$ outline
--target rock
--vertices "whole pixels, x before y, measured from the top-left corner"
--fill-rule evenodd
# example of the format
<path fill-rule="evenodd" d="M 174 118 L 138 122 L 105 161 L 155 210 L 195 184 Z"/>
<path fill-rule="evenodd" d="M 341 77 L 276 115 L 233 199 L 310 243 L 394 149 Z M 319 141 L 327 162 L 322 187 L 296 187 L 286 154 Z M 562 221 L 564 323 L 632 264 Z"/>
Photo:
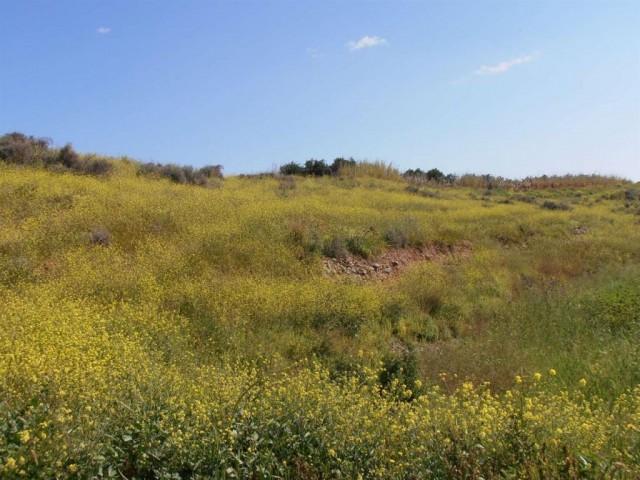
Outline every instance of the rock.
<path fill-rule="evenodd" d="M 372 266 L 373 269 L 377 271 L 380 267 L 381 266 L 377 263 L 373 263 Z"/>
<path fill-rule="evenodd" d="M 385 267 L 383 271 L 388 274 L 392 272 L 392 271 L 391 267 Z"/>
<path fill-rule="evenodd" d="M 393 267 L 397 267 L 399 265 L 398 261 L 394 261 L 396 260 L 392 261 L 392 265 Z"/>

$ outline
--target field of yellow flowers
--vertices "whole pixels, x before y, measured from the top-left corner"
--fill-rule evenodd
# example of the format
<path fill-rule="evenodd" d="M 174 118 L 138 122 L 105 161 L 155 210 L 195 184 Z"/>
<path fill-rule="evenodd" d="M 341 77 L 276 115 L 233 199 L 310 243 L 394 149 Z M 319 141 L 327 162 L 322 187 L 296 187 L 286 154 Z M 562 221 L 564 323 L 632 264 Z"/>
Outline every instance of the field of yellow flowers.
<path fill-rule="evenodd" d="M 527 190 L 410 184 L 401 178 L 359 174 L 318 178 L 266 176 L 230 177 L 208 188 L 137 176 L 132 162 L 117 159 L 110 174 L 96 177 L 0 164 L 0 478 L 92 478 L 149 479 L 262 478 L 639 478 L 640 466 L 640 186 L 628 182 L 558 186 Z M 329 273 L 326 258 L 375 260 L 385 252 L 437 251 L 433 259 L 416 261 L 383 278 Z"/>

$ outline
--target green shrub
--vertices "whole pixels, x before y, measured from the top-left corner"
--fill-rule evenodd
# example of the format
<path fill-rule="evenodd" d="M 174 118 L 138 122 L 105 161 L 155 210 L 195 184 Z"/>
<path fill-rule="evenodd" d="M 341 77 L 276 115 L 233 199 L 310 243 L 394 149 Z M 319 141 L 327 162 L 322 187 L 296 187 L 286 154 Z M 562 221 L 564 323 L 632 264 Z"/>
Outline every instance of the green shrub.
<path fill-rule="evenodd" d="M 374 246 L 371 238 L 366 237 L 368 236 L 355 235 L 348 238 L 346 243 L 346 247 L 348 251 L 355 255 L 359 256 L 366 259 L 372 256 L 374 250 Z"/>
<path fill-rule="evenodd" d="M 599 294 L 587 302 L 587 308 L 593 322 L 598 326 L 604 326 L 614 332 L 619 331 L 628 330 L 640 327 L 640 281 L 628 281 L 628 282 L 615 285 Z"/>
<path fill-rule="evenodd" d="M 570 206 L 564 203 L 556 202 L 548 200 L 547 200 L 542 204 L 541 208 L 547 209 L 550 210 L 560 210 L 565 211 L 572 210 Z"/>
<path fill-rule="evenodd" d="M 409 180 L 420 183 L 426 182 L 437 183 L 453 183 L 457 179 L 457 175 L 450 174 L 446 175 L 437 168 L 433 168 L 425 172 L 419 168 L 417 169 L 410 169 L 404 172 L 403 176 Z"/>
<path fill-rule="evenodd" d="M 281 166 L 279 170 L 280 174 L 285 175 L 303 175 L 305 171 L 303 167 L 298 164 L 294 162 L 290 162 Z"/>
<path fill-rule="evenodd" d="M 352 158 L 347 159 L 342 157 L 335 158 L 330 168 L 332 175 L 339 175 L 341 170 L 345 168 L 353 168 L 356 166 L 357 162 Z"/>
<path fill-rule="evenodd" d="M 414 347 L 409 343 L 401 353 L 391 353 L 386 355 L 383 360 L 383 366 L 379 376 L 379 381 L 382 388 L 401 397 L 398 399 L 410 400 L 416 396 L 416 392 L 406 395 L 402 394 L 406 391 L 403 387 L 413 389 L 418 379 L 419 371 L 419 367 L 417 355 Z"/>
<path fill-rule="evenodd" d="M 331 175 L 331 170 L 330 166 L 326 164 L 325 160 L 319 160 L 311 159 L 305 162 L 304 175 L 317 176 Z"/>
<path fill-rule="evenodd" d="M 324 243 L 323 250 L 324 255 L 330 258 L 334 258 L 339 260 L 343 260 L 347 258 L 348 252 L 346 247 L 346 243 L 344 237 L 340 236 L 334 236 L 329 239 Z"/>
<path fill-rule="evenodd" d="M 532 196 L 528 195 L 517 194 L 512 197 L 513 199 L 514 200 L 526 203 L 530 203 L 531 204 L 536 203 L 536 198 Z"/>
<path fill-rule="evenodd" d="M 439 336 L 439 330 L 438 326 L 434 320 L 430 315 L 422 315 L 420 329 L 416 334 L 416 339 L 420 341 L 427 342 L 432 342 L 438 340 Z"/>

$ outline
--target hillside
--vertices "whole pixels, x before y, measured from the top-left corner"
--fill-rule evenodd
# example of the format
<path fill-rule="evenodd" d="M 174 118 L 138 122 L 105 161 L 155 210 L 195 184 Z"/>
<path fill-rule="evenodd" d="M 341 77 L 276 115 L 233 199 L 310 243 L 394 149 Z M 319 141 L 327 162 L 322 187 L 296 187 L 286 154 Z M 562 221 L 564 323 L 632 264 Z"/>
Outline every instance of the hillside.
<path fill-rule="evenodd" d="M 105 158 L 96 172 L 79 156 L 79 168 L 59 165 L 54 157 L 29 164 L 0 163 L 0 470 L 5 478 L 569 478 L 632 478 L 640 473 L 640 185 L 609 178 L 579 177 L 486 184 L 477 176 L 445 185 L 402 176 L 368 165 L 321 177 L 267 175 L 221 178 L 220 170 L 195 172 L 193 182 L 177 183 L 157 169 L 146 175 L 135 161 Z"/>

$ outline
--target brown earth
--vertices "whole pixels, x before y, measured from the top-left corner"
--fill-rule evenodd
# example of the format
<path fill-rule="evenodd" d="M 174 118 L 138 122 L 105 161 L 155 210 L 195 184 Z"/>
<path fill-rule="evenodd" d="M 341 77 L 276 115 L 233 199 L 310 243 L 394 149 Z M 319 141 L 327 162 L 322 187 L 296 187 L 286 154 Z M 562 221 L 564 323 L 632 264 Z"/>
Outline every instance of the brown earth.
<path fill-rule="evenodd" d="M 367 280 L 382 280 L 393 277 L 410 265 L 423 261 L 442 261 L 462 256 L 466 257 L 470 255 L 472 250 L 470 242 L 463 242 L 453 246 L 447 246 L 431 245 L 423 247 L 412 247 L 388 249 L 376 257 L 365 259 L 348 254 L 344 259 L 330 258 L 324 258 L 323 262 L 326 275 L 331 276 L 342 276 Z"/>

